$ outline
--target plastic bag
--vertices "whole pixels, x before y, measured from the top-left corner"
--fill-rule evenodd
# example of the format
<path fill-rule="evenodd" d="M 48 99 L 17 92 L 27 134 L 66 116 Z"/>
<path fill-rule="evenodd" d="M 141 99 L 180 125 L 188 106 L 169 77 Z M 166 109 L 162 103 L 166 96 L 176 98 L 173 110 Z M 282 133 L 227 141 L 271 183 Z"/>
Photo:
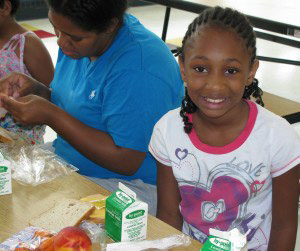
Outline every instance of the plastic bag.
<path fill-rule="evenodd" d="M 34 250 L 42 244 L 47 241 L 54 236 L 55 233 L 51 231 L 42 229 L 43 228 L 34 227 L 30 226 L 32 227 L 28 227 L 9 238 L 2 243 L 0 245 L 0 250 L 3 251 L 7 251 L 26 250 Z"/>
<path fill-rule="evenodd" d="M 24 185 L 28 185 L 37 186 L 37 185 L 49 182 L 61 176 L 67 175 L 75 171 L 79 169 L 66 162 L 61 158 L 51 151 L 45 150 L 38 146 L 31 146 L 25 145 L 21 146 L 15 145 L 13 147 L 8 145 L 9 146 L 2 146 L 0 150 L 11 163 L 12 171 L 12 178 Z"/>
<path fill-rule="evenodd" d="M 105 225 L 103 224 L 96 224 L 96 223 L 85 220 L 83 221 L 82 221 L 79 227 L 85 231 L 88 235 L 90 238 L 93 245 L 94 250 L 99 250 L 103 251 L 106 250 L 106 234 Z"/>
<path fill-rule="evenodd" d="M 152 250 L 166 250 L 180 246 L 187 246 L 191 244 L 191 238 L 183 234 L 179 235 L 173 235 L 165 238 L 153 240 L 148 240 L 133 242 L 121 242 L 117 243 L 107 244 L 107 248 L 106 251 L 128 251 L 126 250 L 135 251 Z"/>

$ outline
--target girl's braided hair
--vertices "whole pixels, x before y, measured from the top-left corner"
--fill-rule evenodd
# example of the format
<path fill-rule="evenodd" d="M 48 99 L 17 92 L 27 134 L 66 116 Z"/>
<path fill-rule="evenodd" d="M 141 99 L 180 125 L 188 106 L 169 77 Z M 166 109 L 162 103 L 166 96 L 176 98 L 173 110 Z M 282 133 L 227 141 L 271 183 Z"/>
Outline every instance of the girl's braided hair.
<path fill-rule="evenodd" d="M 66 17 L 79 27 L 87 31 L 94 32 L 105 32 L 111 23 L 112 18 L 116 18 L 123 22 L 123 17 L 125 12 L 127 8 L 127 0 L 46 0 L 47 3 L 50 9 Z"/>
<path fill-rule="evenodd" d="M 188 27 L 188 29 L 183 39 L 182 43 L 182 47 L 178 49 L 176 56 L 180 56 L 184 61 L 184 51 L 187 40 L 196 32 L 202 27 L 205 26 L 213 25 L 233 30 L 244 42 L 246 47 L 250 53 L 251 58 L 250 61 L 251 66 L 256 58 L 256 37 L 252 26 L 249 21 L 245 15 L 237 11 L 230 8 L 224 8 L 217 6 L 218 7 L 209 8 L 205 9 Z M 186 115 L 193 113 L 199 108 L 193 103 L 188 94 L 187 89 L 185 89 L 185 96 L 182 102 L 181 110 L 179 115 L 183 118 L 184 126 L 184 130 L 186 133 L 190 133 L 193 126 Z M 252 95 L 255 99 L 256 103 L 264 106 L 264 104 L 261 97 L 263 93 L 261 89 L 258 86 L 258 80 L 254 79 L 250 85 L 246 86 L 243 96 L 244 99 L 250 99 Z"/>

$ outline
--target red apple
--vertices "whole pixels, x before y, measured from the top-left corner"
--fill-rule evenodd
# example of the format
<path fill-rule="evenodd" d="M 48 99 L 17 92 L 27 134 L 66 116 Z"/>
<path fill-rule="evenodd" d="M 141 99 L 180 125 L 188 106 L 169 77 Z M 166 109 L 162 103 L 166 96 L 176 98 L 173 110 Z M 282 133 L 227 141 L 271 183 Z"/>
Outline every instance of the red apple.
<path fill-rule="evenodd" d="M 91 241 L 89 237 L 84 230 L 81 229 L 77 227 L 67 227 L 63 229 L 54 237 L 54 251 L 91 251 L 92 247 L 92 245 Z"/>

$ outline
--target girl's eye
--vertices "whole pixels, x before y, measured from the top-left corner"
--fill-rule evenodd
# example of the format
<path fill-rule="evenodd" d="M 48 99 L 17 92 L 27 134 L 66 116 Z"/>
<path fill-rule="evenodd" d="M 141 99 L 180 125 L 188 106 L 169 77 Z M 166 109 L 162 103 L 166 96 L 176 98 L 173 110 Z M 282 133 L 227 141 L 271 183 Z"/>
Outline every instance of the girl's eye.
<path fill-rule="evenodd" d="M 225 73 L 230 74 L 236 74 L 238 71 L 238 69 L 234 68 L 230 68 L 226 70 Z"/>
<path fill-rule="evenodd" d="M 207 71 L 208 70 L 203 67 L 195 67 L 194 69 L 198 72 L 204 73 L 205 72 L 206 74 Z"/>

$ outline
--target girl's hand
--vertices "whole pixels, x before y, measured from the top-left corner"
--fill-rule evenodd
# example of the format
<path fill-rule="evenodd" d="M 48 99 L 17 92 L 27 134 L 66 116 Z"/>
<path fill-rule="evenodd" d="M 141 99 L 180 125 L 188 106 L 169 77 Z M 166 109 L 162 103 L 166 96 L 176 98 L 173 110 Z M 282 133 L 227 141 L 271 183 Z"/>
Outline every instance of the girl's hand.
<path fill-rule="evenodd" d="M 50 95 L 51 93 L 49 88 L 40 83 L 36 80 L 24 74 L 13 72 L 4 78 L 0 80 L 0 93 L 6 94 L 8 96 L 16 98 L 25 96 L 31 94 L 33 94 L 41 96 L 47 99 L 50 99 Z"/>
<path fill-rule="evenodd" d="M 30 95 L 22 97 L 15 99 L 6 95 L 0 95 L 0 102 L 3 108 L 4 108 L 14 117 L 15 121 L 20 123 L 24 125 L 36 125 L 47 124 L 52 121 L 55 116 L 55 112 L 57 109 L 57 107 L 49 101 L 41 97 L 34 95 Z"/>

